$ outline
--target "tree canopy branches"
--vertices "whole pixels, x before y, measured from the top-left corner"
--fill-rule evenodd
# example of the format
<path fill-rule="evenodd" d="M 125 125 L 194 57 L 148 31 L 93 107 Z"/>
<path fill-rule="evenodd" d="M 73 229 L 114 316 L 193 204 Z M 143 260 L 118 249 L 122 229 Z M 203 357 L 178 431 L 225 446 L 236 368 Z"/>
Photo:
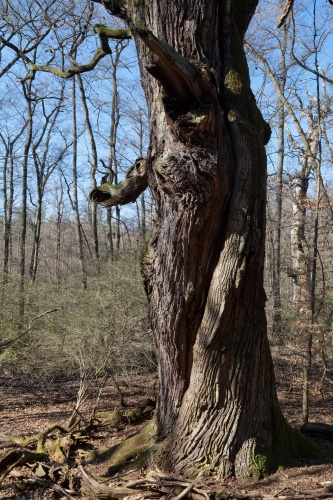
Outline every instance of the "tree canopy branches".
<path fill-rule="evenodd" d="M 64 70 L 48 64 L 37 64 L 26 55 L 34 48 L 30 47 L 28 51 L 21 50 L 15 45 L 0 35 L 0 41 L 6 46 L 15 52 L 16 56 L 15 60 L 20 58 L 31 68 L 32 72 L 38 71 L 48 72 L 66 79 L 71 78 L 75 75 L 78 74 L 93 70 L 99 61 L 108 54 L 111 54 L 111 49 L 108 43 L 108 39 L 123 40 L 127 40 L 131 38 L 131 34 L 129 29 L 112 29 L 100 24 L 96 24 L 94 27 L 94 32 L 100 37 L 100 47 L 95 52 L 90 62 L 80 65 L 78 65 L 75 59 L 71 58 L 73 64 L 71 68 L 67 70 Z M 20 80 L 23 82 L 27 79 L 33 78 L 31 73 Z M 39 42 L 38 42 L 33 46 L 37 46 Z"/>

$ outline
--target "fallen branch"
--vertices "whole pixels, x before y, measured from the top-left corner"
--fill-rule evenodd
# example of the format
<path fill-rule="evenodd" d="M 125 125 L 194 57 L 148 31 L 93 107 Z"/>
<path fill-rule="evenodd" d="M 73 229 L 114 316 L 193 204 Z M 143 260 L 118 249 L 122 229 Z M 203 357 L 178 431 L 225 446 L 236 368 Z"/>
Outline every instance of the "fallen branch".
<path fill-rule="evenodd" d="M 198 481 L 202 474 L 203 473 L 199 473 L 199 474 L 192 483 L 191 483 L 178 495 L 173 499 L 176 500 L 180 500 L 186 497 L 187 494 L 193 490 L 195 485 Z"/>
<path fill-rule="evenodd" d="M 71 483 L 80 489 L 83 475 L 86 485 L 90 484 L 90 490 L 94 490 L 96 494 L 100 492 L 103 498 L 122 498 L 136 491 L 128 487 L 120 488 L 106 487 L 100 484 L 88 475 L 84 476 L 82 472 L 78 477 L 77 470 L 73 471 L 74 457 L 72 453 L 74 448 L 80 441 L 85 439 L 93 433 L 106 427 L 118 427 L 121 420 L 124 426 L 131 422 L 137 422 L 151 416 L 155 406 L 155 401 L 147 398 L 139 403 L 138 407 L 132 410 L 127 410 L 122 413 L 118 412 L 113 418 L 101 421 L 97 419 L 91 420 L 86 427 L 80 428 L 81 418 L 73 419 L 73 425 L 66 427 L 56 424 L 51 425 L 44 431 L 24 439 L 20 439 L 10 436 L 0 436 L 1 439 L 21 448 L 13 450 L 0 461 L 0 484 L 14 468 L 29 464 L 31 470 L 33 469 L 35 477 L 40 481 L 48 481 L 47 485 L 55 485 L 54 488 L 59 491 Z M 28 484 L 31 478 L 25 476 L 23 483 Z M 27 446 L 35 446 L 35 452 L 25 448 Z M 72 498 L 70 491 L 65 489 L 67 498 Z M 76 491 L 76 487 L 71 489 Z"/>
<path fill-rule="evenodd" d="M 72 494 L 76 494 L 76 492 L 74 491 L 70 493 L 64 488 L 58 484 L 54 483 L 51 481 L 47 479 L 41 479 L 37 477 L 37 478 L 33 480 L 37 485 L 46 488 L 59 492 L 64 496 L 70 500 L 75 500 Z M 31 485 L 32 481 L 28 480 L 26 484 Z"/>
<path fill-rule="evenodd" d="M 15 468 L 29 463 L 33 463 L 41 461 L 46 459 L 47 455 L 43 453 L 39 453 L 24 449 L 25 450 L 15 450 L 6 455 L 0 462 L 0 485 L 5 477 Z"/>
<path fill-rule="evenodd" d="M 91 492 L 98 497 L 114 499 L 122 498 L 131 495 L 137 494 L 137 490 L 124 487 L 113 487 L 102 484 L 93 479 L 91 475 L 86 472 L 80 464 L 78 468 L 81 474 L 83 485 Z"/>
<path fill-rule="evenodd" d="M 248 497 L 245 498 L 255 498 L 256 498 L 264 500 L 272 500 L 276 499 L 281 500 L 305 500 L 309 499 L 309 500 L 325 498 L 332 498 L 332 491 L 331 493 L 327 492 L 319 493 L 300 493 L 286 496 L 284 495 L 279 496 L 265 495 L 257 495 L 254 497 L 251 494 L 251 492 L 248 492 Z"/>
<path fill-rule="evenodd" d="M 184 498 L 190 493 L 192 498 L 199 498 L 203 497 L 209 499 L 208 493 L 201 489 L 196 488 L 195 486 L 201 476 L 201 474 L 193 481 L 189 482 L 181 478 L 177 478 L 159 473 L 155 471 L 150 471 L 145 478 L 129 482 L 125 485 L 119 486 L 111 486 L 99 483 L 86 472 L 81 465 L 78 468 L 81 474 L 84 485 L 91 492 L 99 498 L 122 498 L 131 495 L 137 495 L 139 491 L 143 494 L 149 492 L 164 494 L 169 494 L 176 488 L 184 489 L 176 496 L 171 496 L 176 500 L 180 500 Z"/>

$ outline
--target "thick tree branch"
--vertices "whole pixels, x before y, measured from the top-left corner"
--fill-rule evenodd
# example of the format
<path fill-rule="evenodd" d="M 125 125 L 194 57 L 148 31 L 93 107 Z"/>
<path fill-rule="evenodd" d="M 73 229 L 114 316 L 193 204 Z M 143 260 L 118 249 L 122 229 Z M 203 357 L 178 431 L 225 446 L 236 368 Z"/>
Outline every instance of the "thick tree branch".
<path fill-rule="evenodd" d="M 202 70 L 203 68 L 198 69 L 186 59 L 174 50 L 172 46 L 154 36 L 151 31 L 136 26 L 132 29 L 141 39 L 150 50 L 151 54 L 150 63 L 147 67 L 147 71 L 159 81 L 168 95 L 175 97 L 184 103 L 190 103 L 194 101 L 203 100 L 206 102 L 210 100 L 211 90 L 208 78 Z"/>
<path fill-rule="evenodd" d="M 108 39 L 119 40 L 126 40 L 132 38 L 130 30 L 128 28 L 120 29 L 112 29 L 102 24 L 95 24 L 93 29 L 95 33 L 99 35 L 101 42 L 101 46 L 106 52 L 110 49 L 108 43 Z"/>
<path fill-rule="evenodd" d="M 138 197 L 148 186 L 148 180 L 146 170 L 146 159 L 138 158 L 127 174 L 125 180 L 115 185 L 109 183 L 105 183 L 93 190 L 91 192 L 89 196 L 90 201 L 94 202 L 106 207 L 117 205 L 124 205 L 135 201 Z"/>
<path fill-rule="evenodd" d="M 42 65 L 36 64 L 27 56 L 25 51 L 21 51 L 17 46 L 7 41 L 0 35 L 0 41 L 9 48 L 15 52 L 17 56 L 27 63 L 30 67 L 32 71 L 41 71 L 51 73 L 66 79 L 70 78 L 77 74 L 79 74 L 93 70 L 99 61 L 106 55 L 112 53 L 108 43 L 108 39 L 123 40 L 131 39 L 131 34 L 129 29 L 112 29 L 100 24 L 94 25 L 94 32 L 100 37 L 100 47 L 95 52 L 90 62 L 82 65 L 77 65 L 73 60 L 73 65 L 70 69 L 65 70 L 49 65 Z M 28 75 L 20 81 L 23 82 L 27 79 L 31 78 L 31 75 Z"/>

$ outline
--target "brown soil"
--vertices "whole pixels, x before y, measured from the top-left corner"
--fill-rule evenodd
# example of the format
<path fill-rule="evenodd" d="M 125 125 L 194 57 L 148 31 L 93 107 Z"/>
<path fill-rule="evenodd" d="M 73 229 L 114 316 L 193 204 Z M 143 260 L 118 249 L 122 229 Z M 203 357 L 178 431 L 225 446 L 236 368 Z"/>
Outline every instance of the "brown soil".
<path fill-rule="evenodd" d="M 76 399 L 77 385 L 71 382 L 54 383 L 46 389 L 32 392 L 31 389 L 20 386 L 9 386 L 0 380 L 0 436 L 28 437 L 42 431 L 55 423 L 66 426 Z M 331 496 L 326 492 L 333 484 L 333 442 L 320 440 L 330 451 L 328 459 L 323 463 L 300 462 L 292 467 L 280 470 L 272 476 L 259 481 L 250 480 L 242 481 L 231 478 L 225 481 L 219 481 L 213 478 L 207 479 L 200 483 L 206 491 L 216 492 L 209 498 L 241 498 L 257 498 L 274 495 L 278 498 L 311 498 L 318 498 L 326 493 L 325 498 L 333 498 L 333 487 Z M 276 365 L 279 398 L 285 415 L 294 426 L 299 426 L 302 419 L 302 389 L 299 369 L 281 359 Z M 0 490 L 0 499 L 27 500 L 50 499 L 66 499 L 61 493 L 48 488 L 19 491 L 20 480 L 26 473 L 27 467 L 21 467 L 14 470 L 5 480 Z M 326 380 L 324 386 L 320 382 L 320 373 L 314 375 L 315 382 L 311 385 L 310 421 L 333 424 L 332 406 L 333 400 L 333 387 L 330 381 Z M 120 386 L 127 408 L 135 408 L 138 402 L 146 397 L 154 398 L 156 380 L 155 376 L 140 376 L 129 384 L 122 382 Z M 121 430 L 114 429 L 100 432 L 84 444 L 86 450 L 107 449 L 144 425 L 142 423 L 137 425 L 127 425 Z M 119 394 L 111 382 L 104 389 L 98 404 L 98 411 L 109 413 L 120 407 Z M 86 462 L 85 469 L 98 479 L 107 476 L 108 465 L 106 461 L 98 464 Z M 97 401 L 91 396 L 86 402 L 82 411 L 82 419 L 88 419 Z M 11 444 L 0 439 L 0 459 L 13 449 Z M 146 471 L 135 470 L 129 475 L 130 479 L 143 477 Z M 130 498 L 143 498 L 142 493 Z M 85 500 L 89 497 L 76 496 Z"/>

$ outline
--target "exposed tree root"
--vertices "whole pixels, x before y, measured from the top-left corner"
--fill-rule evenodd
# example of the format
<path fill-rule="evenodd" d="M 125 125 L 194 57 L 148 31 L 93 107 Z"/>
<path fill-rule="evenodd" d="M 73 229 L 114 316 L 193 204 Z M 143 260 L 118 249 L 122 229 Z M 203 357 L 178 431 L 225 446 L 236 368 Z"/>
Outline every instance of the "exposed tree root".
<path fill-rule="evenodd" d="M 0 486 L 0 490 L 13 488 L 16 493 L 38 488 L 56 491 L 70 500 L 83 495 L 98 499 L 149 498 L 161 498 L 176 500 L 215 500 L 226 497 L 230 500 L 280 500 L 321 499 L 332 498 L 333 482 L 318 483 L 323 489 L 319 492 L 294 490 L 290 487 L 284 487 L 273 494 L 263 494 L 259 491 L 243 491 L 239 489 L 230 489 L 227 485 L 223 485 L 223 491 L 209 491 L 200 473 L 194 480 L 187 480 L 181 477 L 169 476 L 160 471 L 150 470 L 145 476 L 135 480 L 125 480 L 123 475 L 111 476 L 107 484 L 98 481 L 87 472 L 82 464 L 78 464 L 75 459 L 75 447 L 94 432 L 110 426 L 110 417 L 103 420 L 96 420 L 81 428 L 79 418 L 71 428 L 66 428 L 56 424 L 51 426 L 45 431 L 22 441 L 36 446 L 36 451 L 27 448 L 11 450 L 0 462 L 0 484 L 7 476 L 7 484 Z M 152 426 L 148 425 L 140 432 L 114 447 L 106 453 L 100 451 L 95 458 L 106 460 L 112 464 L 108 472 L 113 473 L 117 470 L 126 470 L 127 466 L 140 469 L 140 460 L 146 460 L 152 449 L 151 444 Z M 147 400 L 126 416 L 126 411 L 121 412 L 117 418 L 113 414 L 113 424 L 120 425 L 124 418 L 135 419 L 145 416 L 152 404 L 152 400 Z M 21 471 L 17 472 L 13 469 L 24 466 L 29 468 L 28 474 L 23 475 Z M 315 430 L 332 431 L 329 426 L 324 428 L 315 426 Z M 15 446 L 19 445 L 19 440 L 13 438 L 9 441 Z M 8 482 L 12 477 L 12 484 Z"/>
<path fill-rule="evenodd" d="M 311 437 L 319 437 L 333 441 L 333 426 L 328 424 L 312 422 L 308 422 L 304 424 L 303 424 L 300 430 L 302 433 L 307 435 Z"/>
<path fill-rule="evenodd" d="M 144 478 L 134 481 L 126 483 L 126 486 L 108 486 L 97 482 L 84 470 L 82 466 L 78 466 L 84 480 L 84 484 L 88 489 L 89 493 L 93 492 L 97 498 L 122 498 L 126 496 L 135 495 L 139 493 L 145 497 L 149 493 L 155 493 L 160 495 L 160 497 L 167 497 L 174 500 L 179 500 L 187 498 L 191 498 L 195 500 L 210 499 L 209 495 L 204 489 L 200 489 L 195 486 L 199 479 L 200 474 L 194 481 L 190 482 L 178 477 L 168 476 L 160 472 L 154 471 L 150 471 Z"/>
<path fill-rule="evenodd" d="M 70 500 L 75 500 L 76 496 L 86 495 L 90 498 L 103 499 L 120 499 L 133 497 L 137 498 L 164 498 L 170 500 L 180 500 L 184 499 L 195 500 L 217 500 L 221 498 L 232 500 L 308 500 L 332 498 L 332 482 L 323 483 L 324 488 L 322 492 L 312 492 L 296 490 L 290 487 L 285 487 L 272 494 L 262 494 L 258 491 L 243 491 L 236 488 L 230 490 L 226 485 L 222 491 L 209 491 L 201 480 L 200 473 L 194 481 L 188 481 L 183 478 L 165 475 L 160 471 L 150 470 L 145 477 L 132 481 L 120 481 L 119 477 L 110 479 L 110 484 L 100 483 L 89 474 L 80 464 L 74 471 L 76 479 L 76 488 L 51 481 L 49 476 L 42 478 L 37 474 L 42 474 L 41 470 L 36 470 L 33 476 L 25 479 L 25 486 L 20 485 L 20 491 L 39 487 L 57 491 Z M 8 489 L 8 485 L 6 485 L 0 489 Z M 44 463 L 41 467 L 48 468 Z"/>
<path fill-rule="evenodd" d="M 22 488 L 32 488 L 34 483 L 38 487 L 49 488 L 62 492 L 66 497 L 71 498 L 87 484 L 90 477 L 90 490 L 96 489 L 101 492 L 103 498 L 121 498 L 128 495 L 132 492 L 127 488 L 122 488 L 123 493 L 118 489 L 115 496 L 109 496 L 109 489 L 103 493 L 103 485 L 97 487 L 98 483 L 88 475 L 78 471 L 75 454 L 75 450 L 85 441 L 96 432 L 111 428 L 119 429 L 126 425 L 139 422 L 151 417 L 156 403 L 149 399 L 145 399 L 133 410 L 116 411 L 111 415 L 103 415 L 91 418 L 87 425 L 82 426 L 81 418 L 71 416 L 71 424 L 67 428 L 56 423 L 44 431 L 25 439 L 21 439 L 11 436 L 0 436 L 0 440 L 13 446 L 22 448 L 10 451 L 0 462 L 0 485 L 7 476 L 16 468 L 24 466 L 30 468 L 29 475 L 20 481 Z M 15 481 L 12 486 L 16 487 Z"/>

